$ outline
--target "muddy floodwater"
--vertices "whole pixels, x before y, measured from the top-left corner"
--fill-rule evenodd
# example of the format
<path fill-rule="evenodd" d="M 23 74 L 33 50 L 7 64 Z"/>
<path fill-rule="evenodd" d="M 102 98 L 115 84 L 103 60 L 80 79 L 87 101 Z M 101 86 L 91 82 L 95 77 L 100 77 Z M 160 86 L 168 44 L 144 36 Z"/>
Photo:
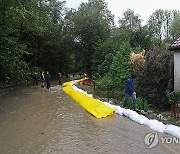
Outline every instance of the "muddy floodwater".
<path fill-rule="evenodd" d="M 163 133 L 158 133 L 159 142 L 154 148 L 147 148 L 144 143 L 144 138 L 146 134 L 155 132 L 148 127 L 135 123 L 126 117 L 115 114 L 101 119 L 97 119 L 86 111 L 77 103 L 62 91 L 62 87 L 55 84 L 49 89 L 38 87 L 24 87 L 7 89 L 0 92 L 0 154 L 128 154 L 132 153 L 137 154 L 141 154 L 145 153 L 150 154 L 157 154 L 180 153 L 180 143 L 162 143 L 160 138 L 165 137 L 173 137 Z"/>

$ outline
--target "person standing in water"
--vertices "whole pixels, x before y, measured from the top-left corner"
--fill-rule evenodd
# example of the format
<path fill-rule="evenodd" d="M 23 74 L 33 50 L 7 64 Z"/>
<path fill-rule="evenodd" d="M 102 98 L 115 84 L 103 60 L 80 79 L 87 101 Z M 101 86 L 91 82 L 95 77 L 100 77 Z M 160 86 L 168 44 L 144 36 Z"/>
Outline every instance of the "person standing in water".
<path fill-rule="evenodd" d="M 44 88 L 45 77 L 45 73 L 44 70 L 41 74 L 41 87 Z"/>
<path fill-rule="evenodd" d="M 34 85 L 38 86 L 38 75 L 36 71 L 33 75 L 33 86 L 36 86 Z"/>
<path fill-rule="evenodd" d="M 62 83 L 62 79 L 61 81 L 62 75 L 62 74 L 59 70 L 58 75 L 59 85 L 63 84 Z"/>
<path fill-rule="evenodd" d="M 49 72 L 47 71 L 46 77 L 47 89 L 51 88 L 50 87 L 51 77 Z"/>

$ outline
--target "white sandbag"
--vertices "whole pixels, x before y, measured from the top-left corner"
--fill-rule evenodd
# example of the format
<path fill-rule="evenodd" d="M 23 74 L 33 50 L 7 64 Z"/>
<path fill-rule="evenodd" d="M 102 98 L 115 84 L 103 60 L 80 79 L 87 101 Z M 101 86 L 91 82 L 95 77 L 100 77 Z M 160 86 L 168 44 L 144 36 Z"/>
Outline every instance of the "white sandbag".
<path fill-rule="evenodd" d="M 113 108 L 113 105 L 107 102 L 103 102 L 105 105 L 111 108 Z"/>
<path fill-rule="evenodd" d="M 80 89 L 74 85 L 72 85 L 72 88 L 76 91 L 86 94 L 87 94 L 84 90 Z"/>
<path fill-rule="evenodd" d="M 123 115 L 123 108 L 122 108 L 119 106 L 118 105 L 115 111 L 116 114 Z"/>
<path fill-rule="evenodd" d="M 163 123 L 158 121 L 155 126 L 155 124 L 152 124 L 150 127 L 150 128 L 158 132 L 164 132 L 165 125 Z"/>
<path fill-rule="evenodd" d="M 180 139 L 180 127 L 173 125 L 166 125 L 164 129 L 164 133 L 166 133 L 174 136 Z"/>
<path fill-rule="evenodd" d="M 142 115 L 139 115 L 134 121 L 142 125 L 143 124 L 146 122 L 147 124 L 149 120 L 147 117 L 146 117 Z"/>
<path fill-rule="evenodd" d="M 134 111 L 130 111 L 129 116 L 128 117 L 132 120 L 134 121 L 138 118 L 139 114 L 138 113 Z"/>
<path fill-rule="evenodd" d="M 143 125 L 150 127 L 150 119 L 149 119 L 145 121 L 144 121 Z"/>
<path fill-rule="evenodd" d="M 111 107 L 115 109 L 117 109 L 118 106 L 114 105 L 111 104 Z"/>
<path fill-rule="evenodd" d="M 74 85 L 72 85 L 72 88 L 77 91 L 82 93 L 90 97 L 93 97 L 92 94 L 88 94 L 87 91 L 85 91 L 79 88 Z"/>
<path fill-rule="evenodd" d="M 123 108 L 123 112 L 122 112 L 124 116 L 129 117 L 130 111 L 132 110 Z"/>
<path fill-rule="evenodd" d="M 158 132 L 164 132 L 165 125 L 161 122 L 160 122 L 157 120 L 148 120 L 150 121 L 145 121 L 144 124 L 145 125 Z"/>
<path fill-rule="evenodd" d="M 102 101 L 103 104 L 107 105 L 109 103 Z"/>

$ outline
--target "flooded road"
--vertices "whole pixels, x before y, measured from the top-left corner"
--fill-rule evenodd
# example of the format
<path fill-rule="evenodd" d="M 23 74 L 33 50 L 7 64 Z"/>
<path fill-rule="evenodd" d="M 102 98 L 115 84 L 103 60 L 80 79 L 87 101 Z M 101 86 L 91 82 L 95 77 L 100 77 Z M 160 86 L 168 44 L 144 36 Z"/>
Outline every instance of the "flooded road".
<path fill-rule="evenodd" d="M 161 154 L 172 153 L 180 153 L 180 144 L 174 143 L 169 144 L 161 143 L 160 140 L 158 145 L 150 149 L 145 147 L 144 138 L 148 133 L 155 132 L 147 127 L 138 124 L 123 116 L 115 115 L 100 119 L 97 119 L 84 110 L 79 104 L 75 102 L 67 95 L 63 92 L 61 86 L 54 85 L 49 89 L 37 87 L 25 87 L 10 89 L 4 91 L 0 93 L 0 154 L 115 154 L 136 153 L 140 154 L 145 153 L 151 154 L 157 153 Z M 159 138 L 162 137 L 172 137 L 162 133 L 158 133 Z"/>

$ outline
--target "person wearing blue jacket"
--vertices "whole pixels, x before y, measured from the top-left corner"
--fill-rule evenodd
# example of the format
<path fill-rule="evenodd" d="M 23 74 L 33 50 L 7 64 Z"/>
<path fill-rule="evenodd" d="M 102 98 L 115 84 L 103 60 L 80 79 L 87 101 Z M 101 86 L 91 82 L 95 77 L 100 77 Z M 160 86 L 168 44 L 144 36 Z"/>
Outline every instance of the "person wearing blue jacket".
<path fill-rule="evenodd" d="M 51 88 L 50 87 L 51 77 L 49 72 L 47 71 L 46 77 L 47 89 Z"/>
<path fill-rule="evenodd" d="M 132 73 L 131 77 L 128 78 L 126 82 L 125 89 L 125 96 L 124 103 L 123 107 L 125 107 L 127 103 L 127 102 L 129 99 L 129 97 L 132 97 L 133 102 L 134 106 L 134 109 L 137 110 L 136 94 L 135 89 L 135 84 L 134 79 L 137 77 L 135 73 Z"/>

